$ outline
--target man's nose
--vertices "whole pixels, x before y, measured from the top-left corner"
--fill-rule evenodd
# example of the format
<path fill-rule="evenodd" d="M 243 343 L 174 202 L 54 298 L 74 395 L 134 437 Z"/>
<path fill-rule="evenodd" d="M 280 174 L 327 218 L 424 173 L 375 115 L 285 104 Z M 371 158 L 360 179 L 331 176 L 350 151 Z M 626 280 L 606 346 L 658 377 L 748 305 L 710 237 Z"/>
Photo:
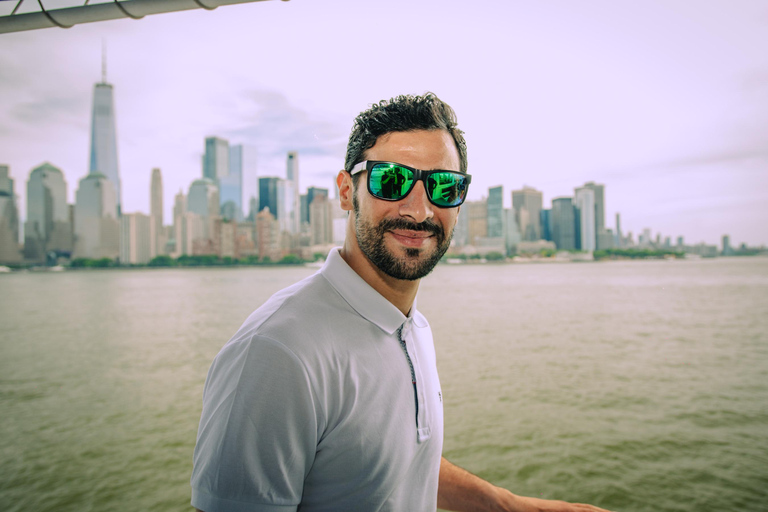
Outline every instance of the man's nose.
<path fill-rule="evenodd" d="M 429 202 L 423 181 L 419 180 L 415 185 L 413 190 L 403 199 L 399 203 L 399 212 L 401 216 L 410 217 L 415 223 L 420 223 L 427 219 L 431 219 L 434 215 L 433 205 Z"/>

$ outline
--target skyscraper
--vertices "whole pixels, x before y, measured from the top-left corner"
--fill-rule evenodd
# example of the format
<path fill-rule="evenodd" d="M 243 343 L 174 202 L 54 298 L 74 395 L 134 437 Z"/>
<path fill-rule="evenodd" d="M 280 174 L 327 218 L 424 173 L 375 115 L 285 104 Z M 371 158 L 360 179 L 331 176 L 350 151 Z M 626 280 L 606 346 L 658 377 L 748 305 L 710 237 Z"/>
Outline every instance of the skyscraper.
<path fill-rule="evenodd" d="M 9 167 L 6 165 L 0 165 L 0 264 L 9 263 L 17 263 L 21 261 L 21 254 L 19 248 L 19 222 L 14 189 L 14 181 L 9 175 Z"/>
<path fill-rule="evenodd" d="M 541 239 L 540 213 L 542 206 L 542 193 L 531 187 L 524 186 L 522 190 L 512 190 L 512 202 L 516 218 L 522 237 L 524 241 L 533 241 Z"/>
<path fill-rule="evenodd" d="M 326 195 L 317 195 L 309 205 L 310 215 L 311 237 L 311 245 L 328 244 L 333 242 L 332 205 Z"/>
<path fill-rule="evenodd" d="M 42 260 L 45 254 L 51 251 L 66 253 L 72 253 L 72 228 L 69 217 L 69 209 L 66 202 L 67 192 L 67 187 L 62 171 L 51 164 L 46 162 L 31 171 L 27 184 L 27 220 L 25 226 L 25 253 L 30 260 Z"/>
<path fill-rule="evenodd" d="M 292 151 L 287 153 L 286 182 L 286 213 L 288 217 L 287 226 L 286 230 L 292 233 L 299 233 L 300 221 L 299 182 L 298 152 Z"/>
<path fill-rule="evenodd" d="M 161 170 L 158 168 L 153 168 L 151 178 L 151 191 L 150 189 L 151 200 L 150 215 L 154 218 L 153 221 L 159 233 L 163 225 L 163 191 Z"/>
<path fill-rule="evenodd" d="M 574 202 L 577 213 L 577 220 L 579 249 L 583 251 L 594 251 L 596 248 L 596 233 L 595 210 L 595 194 L 593 188 L 582 187 L 575 190 Z"/>
<path fill-rule="evenodd" d="M 306 218 L 302 219 L 305 222 L 310 223 L 309 207 L 316 198 L 322 195 L 329 199 L 329 190 L 325 188 L 315 187 L 308 187 L 306 196 L 307 196 L 306 202 L 307 206 Z"/>
<path fill-rule="evenodd" d="M 543 240 L 550 241 L 552 240 L 551 227 L 551 209 L 541 209 L 540 214 L 541 238 Z"/>
<path fill-rule="evenodd" d="M 285 185 L 283 179 L 276 177 L 261 177 L 259 180 L 259 213 L 265 208 L 269 208 L 270 214 L 274 216 L 276 220 L 280 220 L 281 214 L 284 216 L 283 209 Z"/>
<path fill-rule="evenodd" d="M 504 236 L 504 232 L 503 227 L 504 223 L 503 216 L 503 186 L 490 187 L 487 202 L 487 237 L 500 237 Z"/>
<path fill-rule="evenodd" d="M 258 207 L 258 197 L 259 192 L 258 188 L 258 172 L 257 165 L 258 161 L 256 148 L 245 144 L 240 144 L 231 148 L 230 155 L 230 166 L 234 157 L 236 161 L 241 176 L 242 190 L 241 196 L 243 213 L 250 215 L 251 206 L 251 201 L 255 198 Z M 254 217 L 257 212 L 254 211 Z"/>
<path fill-rule="evenodd" d="M 568 197 L 553 198 L 550 216 L 552 227 L 552 238 L 558 250 L 573 250 L 577 248 L 576 239 L 576 221 L 574 208 L 572 198 Z"/>
<path fill-rule="evenodd" d="M 219 212 L 219 194 L 215 182 L 210 179 L 205 178 L 196 180 L 191 184 L 187 198 L 187 211 L 192 212 L 204 218 L 210 218 L 217 217 Z"/>
<path fill-rule="evenodd" d="M 229 145 L 227 140 L 217 137 L 212 136 L 205 139 L 205 152 L 203 156 L 203 178 L 209 179 L 218 184 L 218 180 L 227 176 L 229 172 Z"/>
<path fill-rule="evenodd" d="M 96 84 L 94 89 L 91 130 L 89 174 L 101 174 L 105 176 L 112 182 L 116 195 L 118 216 L 122 210 L 121 193 L 121 187 L 119 173 L 116 134 L 116 126 L 113 96 L 113 86 L 106 82 L 106 64 L 104 59 L 102 67 L 102 81 Z"/>
<path fill-rule="evenodd" d="M 586 188 L 590 189 L 594 192 L 595 214 L 594 216 L 595 220 L 595 232 L 598 234 L 602 232 L 605 228 L 605 204 L 604 185 L 591 182 L 587 182 L 582 188 Z"/>
<path fill-rule="evenodd" d="M 150 258 L 160 254 L 164 254 L 165 244 L 165 232 L 163 226 L 163 195 L 162 176 L 159 168 L 152 169 L 150 193 L 151 202 L 150 209 L 151 224 L 152 226 L 151 233 Z"/>
<path fill-rule="evenodd" d="M 229 169 L 228 176 L 219 179 L 221 211 L 223 217 L 241 221 L 245 212 L 244 197 L 248 188 L 247 197 L 258 197 L 258 188 L 255 183 L 256 177 L 256 167 L 255 150 L 249 146 L 241 145 L 229 147 Z M 246 183 L 251 183 L 247 188 Z"/>
<path fill-rule="evenodd" d="M 219 218 L 220 207 L 219 194 L 218 188 L 213 180 L 207 178 L 203 178 L 194 181 L 190 186 L 189 192 L 187 198 L 187 212 L 196 214 L 202 221 L 202 238 L 208 240 L 214 236 L 213 229 L 215 220 Z"/>
<path fill-rule="evenodd" d="M 594 198 L 594 228 L 596 243 L 596 249 L 604 249 L 613 247 L 613 239 L 606 236 L 605 221 L 605 202 L 604 185 L 593 183 L 595 182 L 588 182 L 581 187 L 576 189 L 577 192 L 582 189 L 587 189 L 592 190 Z"/>
<path fill-rule="evenodd" d="M 479 201 L 466 201 L 462 207 L 462 214 L 466 214 L 467 218 L 467 245 L 476 245 L 481 238 L 487 238 L 488 234 L 487 230 L 488 226 L 487 216 L 488 210 L 487 203 L 487 199 L 484 198 Z"/>
<path fill-rule="evenodd" d="M 119 254 L 119 223 L 117 219 L 117 201 L 116 194 L 112 181 L 102 174 L 92 173 L 81 179 L 76 194 L 75 217 L 75 230 L 76 240 L 74 254 L 74 258 L 116 258 Z"/>
<path fill-rule="evenodd" d="M 119 255 L 121 264 L 145 264 L 149 262 L 153 256 L 152 243 L 152 235 L 154 218 L 141 213 L 122 214 L 120 221 L 121 227 L 120 232 Z"/>

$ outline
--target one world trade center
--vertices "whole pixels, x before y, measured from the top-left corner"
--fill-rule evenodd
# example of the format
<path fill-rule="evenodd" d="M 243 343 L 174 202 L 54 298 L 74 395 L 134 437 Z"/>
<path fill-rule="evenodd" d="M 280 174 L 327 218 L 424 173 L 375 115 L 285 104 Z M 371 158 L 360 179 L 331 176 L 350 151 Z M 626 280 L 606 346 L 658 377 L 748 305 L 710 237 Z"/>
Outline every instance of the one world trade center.
<path fill-rule="evenodd" d="M 102 66 L 102 81 L 96 84 L 94 90 L 91 131 L 90 158 L 89 174 L 95 174 L 99 173 L 105 175 L 114 186 L 117 199 L 117 213 L 121 215 L 121 189 L 118 164 L 113 94 L 113 86 L 106 82 L 106 66 L 105 61 Z"/>

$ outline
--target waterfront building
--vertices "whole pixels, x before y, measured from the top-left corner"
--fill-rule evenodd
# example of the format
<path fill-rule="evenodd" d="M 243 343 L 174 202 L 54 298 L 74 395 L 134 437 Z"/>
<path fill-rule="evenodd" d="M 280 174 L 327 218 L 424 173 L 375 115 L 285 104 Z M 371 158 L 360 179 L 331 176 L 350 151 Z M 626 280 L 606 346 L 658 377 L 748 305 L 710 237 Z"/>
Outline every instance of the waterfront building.
<path fill-rule="evenodd" d="M 552 240 L 559 250 L 574 250 L 577 248 L 576 237 L 576 216 L 572 198 L 568 197 L 553 198 L 550 216 L 552 228 Z"/>
<path fill-rule="evenodd" d="M 541 209 L 540 214 L 541 238 L 542 240 L 552 241 L 551 209 Z"/>
<path fill-rule="evenodd" d="M 342 245 L 344 242 L 346 234 L 346 228 L 349 212 L 342 209 L 338 200 L 331 200 L 332 207 L 333 237 L 333 244 L 338 245 Z"/>
<path fill-rule="evenodd" d="M 300 230 L 302 234 L 306 233 L 309 229 L 309 203 L 308 194 L 300 194 L 299 198 L 299 202 L 300 222 L 301 223 Z"/>
<path fill-rule="evenodd" d="M 279 224 L 277 220 L 271 213 L 268 206 L 259 212 L 256 217 L 257 244 L 259 257 L 262 261 L 266 258 L 269 261 L 279 261 L 282 257 L 282 253 L 280 245 L 280 233 Z"/>
<path fill-rule="evenodd" d="M 487 237 L 494 238 L 503 237 L 503 226 L 504 222 L 503 215 L 503 186 L 498 186 L 489 188 L 489 192 L 486 204 L 487 206 Z"/>
<path fill-rule="evenodd" d="M 210 180 L 218 185 L 219 180 L 228 176 L 229 172 L 229 142 L 225 139 L 213 136 L 205 137 L 204 145 L 205 149 L 203 157 L 203 168 L 202 177 Z"/>
<path fill-rule="evenodd" d="M 257 152 L 255 147 L 245 144 L 230 146 L 230 174 L 235 173 L 240 176 L 240 210 L 243 215 L 248 214 L 250 217 L 252 209 L 254 217 L 257 212 L 251 206 L 255 199 L 257 209 L 259 195 L 257 161 Z M 253 220 L 253 216 L 249 219 Z"/>
<path fill-rule="evenodd" d="M 259 213 L 265 208 L 268 208 L 273 217 L 277 217 L 283 206 L 279 204 L 282 200 L 281 194 L 277 190 L 283 190 L 284 186 L 279 184 L 285 180 L 272 176 L 268 176 L 259 178 Z"/>
<path fill-rule="evenodd" d="M 221 214 L 224 218 L 234 220 L 238 222 L 243 220 L 243 183 L 244 159 L 247 155 L 242 146 L 234 146 L 229 148 L 229 168 L 228 175 L 218 180 L 220 194 Z"/>
<path fill-rule="evenodd" d="M 73 249 L 73 233 L 69 212 L 69 207 L 66 201 L 67 193 L 67 185 L 61 170 L 47 162 L 31 170 L 27 185 L 27 220 L 25 224 L 25 257 L 32 261 L 41 262 L 45 260 L 47 254 L 52 252 L 59 256 L 69 256 Z"/>
<path fill-rule="evenodd" d="M 14 181 L 10 176 L 10 170 L 8 165 L 0 165 L 0 198 L 2 198 L 2 207 L 0 207 L 0 217 L 4 223 L 4 229 L 7 230 L 8 239 L 2 238 L 8 244 L 12 239 L 14 247 L 17 247 L 19 242 L 19 220 Z"/>
<path fill-rule="evenodd" d="M 251 197 L 249 201 L 249 211 L 247 219 L 250 221 L 254 221 L 259 209 L 259 200 L 255 197 Z"/>
<path fill-rule="evenodd" d="M 187 211 L 193 212 L 203 218 L 211 218 L 218 217 L 219 209 L 219 192 L 217 186 L 211 179 L 204 178 L 193 181 L 190 187 L 187 197 Z"/>
<path fill-rule="evenodd" d="M 94 85 L 91 128 L 89 174 L 100 174 L 106 176 L 114 186 L 117 207 L 116 208 L 119 216 L 122 206 L 121 197 L 121 185 L 119 173 L 115 114 L 113 92 L 113 85 L 106 82 L 106 65 L 104 60 L 102 72 L 102 81 Z"/>
<path fill-rule="evenodd" d="M 14 180 L 10 176 L 10 170 L 8 165 L 0 165 L 0 192 L 4 195 L 12 195 L 14 192 Z"/>
<path fill-rule="evenodd" d="M 730 243 L 730 235 L 722 235 L 722 250 L 721 254 L 724 256 L 731 256 L 735 254 L 734 250 Z"/>
<path fill-rule="evenodd" d="M 616 248 L 623 248 L 623 242 L 620 219 L 620 214 L 616 213 L 616 222 L 615 245 Z"/>
<path fill-rule="evenodd" d="M 306 199 L 307 207 L 306 218 L 304 218 L 304 221 L 310 223 L 309 212 L 309 205 L 311 205 L 315 198 L 322 195 L 327 198 L 330 198 L 329 194 L 329 190 L 326 188 L 321 188 L 312 186 L 307 189 Z"/>
<path fill-rule="evenodd" d="M 151 239 L 151 248 L 150 252 L 152 257 L 165 253 L 167 238 L 165 234 L 163 219 L 163 195 L 162 176 L 159 168 L 153 168 L 151 177 L 150 194 L 150 213 L 153 233 Z"/>
<path fill-rule="evenodd" d="M 488 237 L 487 202 L 484 197 L 481 201 L 466 201 L 462 206 L 462 210 L 467 214 L 467 245 L 476 245 L 476 239 L 484 238 Z"/>
<path fill-rule="evenodd" d="M 638 237 L 638 246 L 641 248 L 647 248 L 651 247 L 652 243 L 652 236 L 650 228 L 644 228 L 642 232 Z"/>
<path fill-rule="evenodd" d="M 311 235 L 310 240 L 310 245 L 320 245 L 333 243 L 333 227 L 332 204 L 326 195 L 316 195 L 309 206 L 310 214 L 310 231 Z"/>
<path fill-rule="evenodd" d="M 468 220 L 469 216 L 465 204 L 461 208 L 458 215 L 456 224 L 454 228 L 453 236 L 451 246 L 456 247 L 462 247 L 469 244 L 468 236 L 469 224 Z"/>
<path fill-rule="evenodd" d="M 594 206 L 595 234 L 599 233 L 605 229 L 605 200 L 604 185 L 589 181 L 581 187 L 576 189 L 577 191 L 582 188 L 584 188 L 592 190 L 594 195 Z"/>
<path fill-rule="evenodd" d="M 212 238 L 213 244 L 213 249 L 212 253 L 221 258 L 229 257 L 230 258 L 239 258 L 236 244 L 237 226 L 237 222 L 233 220 L 218 218 L 213 221 L 213 234 Z"/>
<path fill-rule="evenodd" d="M 204 233 L 205 231 L 203 218 L 194 212 L 184 211 L 177 219 L 175 226 L 175 251 L 173 256 L 177 258 L 182 255 L 191 255 L 195 254 L 195 241 L 200 240 L 205 238 Z"/>
<path fill-rule="evenodd" d="M 578 249 L 590 252 L 596 249 L 595 198 L 594 189 L 582 187 L 575 190 L 574 199 L 574 203 L 577 215 L 577 222 L 576 226 L 578 231 L 576 239 L 578 244 Z"/>
<path fill-rule="evenodd" d="M 212 248 L 207 246 L 203 247 L 202 239 L 208 240 L 207 245 L 212 246 L 213 228 L 213 222 L 219 218 L 220 207 L 219 196 L 219 190 L 213 180 L 207 178 L 203 178 L 194 181 L 190 186 L 189 192 L 187 196 L 187 211 L 197 214 L 201 219 L 203 226 L 203 235 L 200 240 L 193 240 L 192 243 L 197 248 L 193 250 L 193 254 L 211 254 Z"/>
<path fill-rule="evenodd" d="M 525 186 L 520 190 L 512 190 L 512 204 L 516 214 L 516 220 L 521 232 L 523 240 L 534 241 L 541 238 L 540 212 L 542 208 L 542 193 L 531 187 Z"/>
<path fill-rule="evenodd" d="M 119 256 L 119 236 L 120 226 L 118 221 L 117 196 L 113 183 L 108 177 L 102 174 L 90 174 L 80 180 L 78 189 L 76 193 L 75 216 L 75 244 L 73 257 L 78 258 L 90 258 L 94 259 L 107 258 L 114 259 Z"/>
<path fill-rule="evenodd" d="M 277 190 L 280 197 L 278 201 L 278 205 L 280 209 L 277 216 L 281 231 L 293 235 L 298 235 L 298 227 L 297 223 L 299 214 L 298 210 L 299 206 L 298 201 L 298 196 L 296 193 L 296 185 L 293 181 L 285 180 L 281 180 L 278 184 Z"/>
<path fill-rule="evenodd" d="M 0 165 L 0 264 L 19 263 L 23 260 L 19 245 L 19 223 L 18 212 L 14 187 L 14 181 L 9 174 L 9 167 L 6 165 Z"/>
<path fill-rule="evenodd" d="M 615 247 L 615 241 L 606 237 L 605 218 L 605 200 L 604 185 L 592 182 L 588 182 L 581 187 L 576 189 L 577 191 L 581 189 L 589 189 L 593 191 L 594 197 L 594 217 L 595 223 L 594 230 L 596 238 L 596 249 L 607 249 Z"/>
<path fill-rule="evenodd" d="M 284 229 L 292 234 L 298 234 L 300 230 L 300 224 L 299 179 L 298 152 L 292 151 L 287 153 L 286 178 L 286 206 L 287 222 Z"/>
<path fill-rule="evenodd" d="M 124 214 L 120 218 L 120 231 L 119 258 L 121 264 L 147 264 L 152 258 L 154 227 L 154 217 L 139 213 Z"/>
<path fill-rule="evenodd" d="M 596 244 L 597 249 L 611 249 L 615 247 L 615 237 L 613 231 L 610 229 L 604 229 L 597 235 Z"/>
<path fill-rule="evenodd" d="M 515 254 L 517 245 L 522 241 L 522 239 L 519 227 L 518 227 L 514 209 L 510 208 L 511 209 L 504 209 L 504 239 L 506 251 L 506 255 Z"/>

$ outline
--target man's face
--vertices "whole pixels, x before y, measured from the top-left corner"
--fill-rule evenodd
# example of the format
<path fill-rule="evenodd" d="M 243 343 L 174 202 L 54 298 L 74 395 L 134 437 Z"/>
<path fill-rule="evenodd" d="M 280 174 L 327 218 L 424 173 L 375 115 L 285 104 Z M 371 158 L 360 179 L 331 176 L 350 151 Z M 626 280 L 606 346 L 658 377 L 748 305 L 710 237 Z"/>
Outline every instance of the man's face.
<path fill-rule="evenodd" d="M 353 198 L 354 227 L 358 245 L 367 258 L 381 271 L 393 278 L 407 280 L 416 280 L 428 275 L 449 247 L 459 208 L 439 208 L 430 203 L 426 195 L 423 182 L 419 181 L 405 198 L 398 201 L 384 201 L 371 196 L 366 187 L 367 171 L 363 171 Z M 419 130 L 407 132 L 395 132 L 381 136 L 373 147 L 366 152 L 366 160 L 388 161 L 402 164 L 424 170 L 460 170 L 459 157 L 454 141 L 448 132 L 441 130 Z"/>

